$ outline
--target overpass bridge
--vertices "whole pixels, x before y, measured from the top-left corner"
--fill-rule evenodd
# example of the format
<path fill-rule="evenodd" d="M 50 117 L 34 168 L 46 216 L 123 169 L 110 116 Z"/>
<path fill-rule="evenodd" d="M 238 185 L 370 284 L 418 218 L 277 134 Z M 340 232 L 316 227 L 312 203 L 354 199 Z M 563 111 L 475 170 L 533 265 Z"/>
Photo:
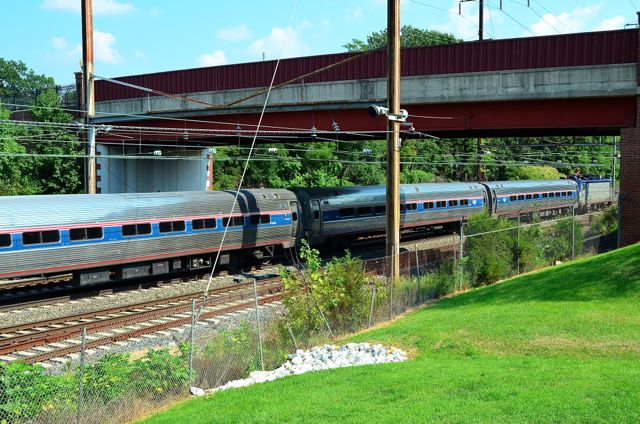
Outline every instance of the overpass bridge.
<path fill-rule="evenodd" d="M 403 49 L 401 62 L 402 74 L 401 100 L 416 131 L 443 137 L 565 135 L 621 135 L 621 204 L 624 244 L 640 240 L 640 221 L 635 218 L 640 210 L 640 170 L 640 128 L 638 116 L 639 51 L 639 29 L 475 42 L 440 46 Z M 188 136 L 182 142 L 197 145 L 249 142 L 254 133 L 276 61 L 249 63 L 173 71 L 117 78 L 124 85 L 105 80 L 96 82 L 97 123 L 131 126 L 131 136 L 143 143 L 176 142 L 176 132 L 167 129 L 181 127 Z M 366 108 L 370 103 L 386 103 L 386 51 L 365 53 L 346 53 L 287 59 L 280 62 L 259 135 L 270 140 L 297 138 L 306 141 L 336 134 L 343 140 L 384 135 L 386 122 L 369 118 Z M 99 138 L 104 153 L 115 140 L 107 134 Z M 156 128 L 160 131 L 135 131 L 138 126 Z"/>

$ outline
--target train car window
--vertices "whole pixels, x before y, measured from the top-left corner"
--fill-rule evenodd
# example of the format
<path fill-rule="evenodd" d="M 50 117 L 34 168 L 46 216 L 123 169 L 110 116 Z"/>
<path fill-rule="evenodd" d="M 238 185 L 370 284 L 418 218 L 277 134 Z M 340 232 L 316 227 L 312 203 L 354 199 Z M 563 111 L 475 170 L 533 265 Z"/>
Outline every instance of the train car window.
<path fill-rule="evenodd" d="M 137 234 L 140 235 L 151 234 L 151 224 L 149 223 L 144 223 L 142 224 L 137 224 Z"/>
<path fill-rule="evenodd" d="M 456 207 L 458 206 L 458 200 L 450 200 L 449 202 L 449 206 Z"/>
<path fill-rule="evenodd" d="M 320 218 L 320 211 L 316 210 L 313 211 L 314 219 L 316 219 L 316 220 Z"/>
<path fill-rule="evenodd" d="M 0 234 L 0 247 L 7 247 L 11 246 L 12 243 L 11 236 L 10 234 Z"/>
<path fill-rule="evenodd" d="M 525 196 L 523 195 L 518 195 L 518 200 L 524 200 L 525 198 Z"/>
<path fill-rule="evenodd" d="M 55 243 L 60 241 L 60 234 L 58 230 L 46 230 L 48 231 L 26 232 L 22 234 L 22 240 L 24 245 L 38 244 L 43 243 Z"/>
<path fill-rule="evenodd" d="M 433 209 L 434 207 L 434 202 L 424 202 L 423 204 L 423 208 L 426 209 Z"/>
<path fill-rule="evenodd" d="M 70 240 L 75 241 L 95 239 L 101 239 L 103 236 L 103 229 L 100 227 L 90 227 L 86 228 L 76 228 L 70 229 Z"/>
<path fill-rule="evenodd" d="M 193 230 L 197 230 L 210 229 L 216 228 L 216 220 L 213 218 L 208 218 L 204 219 L 196 219 L 192 220 L 192 226 Z"/>
<path fill-rule="evenodd" d="M 415 203 L 408 203 L 410 204 L 406 204 L 406 209 L 410 211 L 415 210 L 417 210 L 417 204 Z"/>
<path fill-rule="evenodd" d="M 131 236 L 140 235 L 151 234 L 151 223 L 144 223 L 142 224 L 130 224 L 122 226 L 122 232 L 123 236 Z"/>
<path fill-rule="evenodd" d="M 359 207 L 357 211 L 359 217 L 360 216 L 368 216 L 372 215 L 372 207 Z"/>
<path fill-rule="evenodd" d="M 274 199 L 279 199 L 279 194 L 275 193 L 272 193 L 273 200 Z"/>
<path fill-rule="evenodd" d="M 375 206 L 375 214 L 385 214 L 386 212 L 386 205 L 377 205 L 379 206 Z"/>
<path fill-rule="evenodd" d="M 159 229 L 160 233 L 177 232 L 184 231 L 185 229 L 185 222 L 183 221 L 172 221 L 168 222 L 160 222 L 159 225 Z"/>
<path fill-rule="evenodd" d="M 132 236 L 137 235 L 137 229 L 135 224 L 130 224 L 132 225 L 123 225 L 122 228 L 122 232 L 123 236 Z"/>
<path fill-rule="evenodd" d="M 264 215 L 260 215 L 260 223 L 263 224 L 267 224 L 271 223 L 271 215 L 267 214 L 262 214 Z"/>
<path fill-rule="evenodd" d="M 400 204 L 400 210 L 401 214 L 403 211 L 404 213 L 406 209 L 405 204 Z"/>
<path fill-rule="evenodd" d="M 548 198 L 548 193 L 542 193 L 542 198 Z"/>
<path fill-rule="evenodd" d="M 512 195 L 509 197 L 510 201 L 515 201 L 517 200 L 517 196 L 516 195 Z"/>
<path fill-rule="evenodd" d="M 243 226 L 244 224 L 244 220 L 242 216 L 235 216 L 230 218 L 228 217 L 223 218 L 223 226 L 225 227 L 229 226 L 230 227 Z M 229 223 L 230 219 L 232 221 Z"/>
<path fill-rule="evenodd" d="M 461 199 L 460 201 L 460 205 L 463 206 L 468 206 L 469 204 L 469 199 Z"/>
<path fill-rule="evenodd" d="M 437 201 L 436 203 L 436 207 L 439 208 L 445 208 L 446 206 L 446 201 Z"/>
<path fill-rule="evenodd" d="M 533 195 L 531 194 L 526 194 L 526 196 L 525 196 L 527 200 L 531 200 L 533 197 Z"/>
<path fill-rule="evenodd" d="M 253 225 L 258 225 L 260 222 L 260 216 L 258 215 L 251 215 L 250 218 L 250 224 Z"/>
<path fill-rule="evenodd" d="M 561 192 L 556 192 L 555 195 L 555 197 L 561 197 Z"/>
<path fill-rule="evenodd" d="M 341 218 L 348 217 L 353 217 L 354 215 L 354 209 L 352 208 L 341 208 L 339 211 L 339 215 Z"/>

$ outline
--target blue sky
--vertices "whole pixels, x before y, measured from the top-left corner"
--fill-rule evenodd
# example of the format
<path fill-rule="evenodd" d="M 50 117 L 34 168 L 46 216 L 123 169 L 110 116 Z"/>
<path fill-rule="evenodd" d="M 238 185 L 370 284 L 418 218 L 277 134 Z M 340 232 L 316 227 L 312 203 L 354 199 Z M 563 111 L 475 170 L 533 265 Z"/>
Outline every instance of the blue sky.
<path fill-rule="evenodd" d="M 267 59 L 311 55 L 344 51 L 342 45 L 354 38 L 364 38 L 370 33 L 386 26 L 386 0 L 274 0 L 268 1 L 240 0 L 94 0 L 95 74 L 107 77 L 262 60 L 263 52 Z M 73 73 L 80 69 L 81 39 L 80 0 L 5 0 L 0 28 L 0 58 L 21 60 L 37 72 L 52 76 L 61 84 L 74 82 Z M 503 11 L 498 10 L 499 0 L 485 0 L 489 10 L 485 14 L 485 38 L 504 38 L 622 28 L 625 24 L 637 22 L 636 5 L 640 6 L 640 0 L 530 0 L 530 8 L 525 0 L 502 0 Z M 458 0 L 401 0 L 401 24 L 450 32 L 466 40 L 477 39 L 478 2 L 469 1 L 462 4 L 462 15 L 458 15 Z"/>

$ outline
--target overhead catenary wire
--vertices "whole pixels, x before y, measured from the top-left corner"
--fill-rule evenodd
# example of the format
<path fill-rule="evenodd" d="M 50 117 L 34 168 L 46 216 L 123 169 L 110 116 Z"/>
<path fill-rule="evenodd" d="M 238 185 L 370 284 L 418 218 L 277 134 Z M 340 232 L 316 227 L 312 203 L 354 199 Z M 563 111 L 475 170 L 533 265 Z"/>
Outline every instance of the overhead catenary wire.
<path fill-rule="evenodd" d="M 272 87 L 273 87 L 282 55 L 285 43 L 288 37 L 288 32 L 283 39 L 280 53 L 275 66 L 271 80 L 258 121 L 258 125 L 256 127 L 254 138 L 251 145 L 251 148 L 248 153 L 244 168 L 240 177 L 234 199 L 231 209 L 230 214 L 234 212 L 237 202 L 251 158 L 252 153 L 258 136 L 259 129 L 263 119 L 270 96 Z M 210 287 L 213 280 L 213 276 L 220 257 L 231 220 L 228 220 L 223 233 L 221 240 L 209 277 L 206 287 L 203 293 L 203 298 L 207 300 Z M 292 11 L 290 17 L 289 25 L 293 19 L 297 5 L 297 0 L 294 0 Z"/>

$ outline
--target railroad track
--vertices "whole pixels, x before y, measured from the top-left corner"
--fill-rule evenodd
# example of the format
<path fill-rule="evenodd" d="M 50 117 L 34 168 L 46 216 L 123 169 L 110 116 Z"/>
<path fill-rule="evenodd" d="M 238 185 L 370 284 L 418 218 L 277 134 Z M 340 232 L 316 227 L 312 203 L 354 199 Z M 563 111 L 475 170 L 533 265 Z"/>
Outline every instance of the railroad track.
<path fill-rule="evenodd" d="M 0 359 L 7 361 L 19 360 L 26 363 L 42 362 L 80 351 L 81 347 L 77 340 L 85 329 L 89 335 L 85 347 L 89 349 L 180 326 L 191 323 L 192 300 L 202 294 L 199 292 L 115 308 L 0 328 Z M 198 299 L 195 306 L 200 310 L 199 319 L 204 320 L 255 306 L 253 282 L 212 289 L 207 300 Z M 282 286 L 278 279 L 267 279 L 256 282 L 259 305 L 281 300 Z"/>
<path fill-rule="evenodd" d="M 73 280 L 73 274 L 62 274 L 60 275 L 45 277 L 38 277 L 10 280 L 0 280 L 0 291 L 14 290 L 19 289 L 63 283 L 67 283 Z"/>

